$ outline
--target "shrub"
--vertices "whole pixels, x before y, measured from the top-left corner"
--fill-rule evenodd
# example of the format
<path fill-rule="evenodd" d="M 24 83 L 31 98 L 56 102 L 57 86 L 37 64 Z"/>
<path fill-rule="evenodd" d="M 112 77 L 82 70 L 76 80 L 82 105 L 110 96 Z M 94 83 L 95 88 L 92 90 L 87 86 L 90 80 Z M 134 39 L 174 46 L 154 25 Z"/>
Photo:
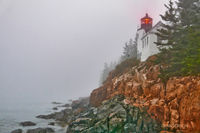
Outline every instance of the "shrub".
<path fill-rule="evenodd" d="M 138 65 L 140 62 L 140 61 L 135 58 L 130 58 L 128 59 L 127 59 L 123 61 L 115 67 L 116 68 L 112 71 L 111 72 L 109 77 L 113 78 L 113 77 L 122 75 L 123 73 L 128 71 L 129 70 L 133 67 Z"/>

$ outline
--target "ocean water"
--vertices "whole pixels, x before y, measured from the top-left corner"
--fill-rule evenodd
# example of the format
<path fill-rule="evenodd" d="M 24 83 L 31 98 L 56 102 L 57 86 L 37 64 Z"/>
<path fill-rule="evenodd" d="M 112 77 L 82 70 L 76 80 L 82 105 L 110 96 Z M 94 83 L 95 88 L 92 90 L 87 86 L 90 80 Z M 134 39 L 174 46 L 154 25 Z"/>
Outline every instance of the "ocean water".
<path fill-rule="evenodd" d="M 39 103 L 5 103 L 7 104 L 0 103 L 0 133 L 9 133 L 14 130 L 17 129 L 23 129 L 23 132 L 26 133 L 26 130 L 29 129 L 33 129 L 39 127 L 49 127 L 53 128 L 56 132 L 57 133 L 65 133 L 67 127 L 64 128 L 57 125 L 56 126 L 52 126 L 48 125 L 49 122 L 53 122 L 55 120 L 45 120 L 36 118 L 35 116 L 43 114 L 47 114 L 55 112 L 55 111 L 52 110 L 53 107 L 58 106 L 57 105 L 50 103 L 41 102 Z M 19 123 L 24 121 L 31 121 L 36 123 L 37 124 L 36 126 L 24 127 L 20 126 Z M 60 107 L 58 111 L 64 109 Z"/>

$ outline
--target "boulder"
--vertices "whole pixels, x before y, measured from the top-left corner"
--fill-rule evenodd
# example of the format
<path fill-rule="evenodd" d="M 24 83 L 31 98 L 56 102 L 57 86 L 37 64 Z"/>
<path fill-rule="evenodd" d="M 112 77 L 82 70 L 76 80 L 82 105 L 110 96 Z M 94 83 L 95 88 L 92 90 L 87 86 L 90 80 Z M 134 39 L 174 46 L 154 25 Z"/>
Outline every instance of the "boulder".
<path fill-rule="evenodd" d="M 14 130 L 10 133 L 22 133 L 24 131 L 21 129 L 17 129 L 15 130 Z"/>
<path fill-rule="evenodd" d="M 51 114 L 45 115 L 40 115 L 36 116 L 36 118 L 45 119 L 53 119 L 59 121 L 68 121 L 70 116 L 71 116 L 73 112 L 72 111 L 71 109 L 66 109 L 62 110 L 60 112 L 56 112 Z"/>
<path fill-rule="evenodd" d="M 136 130 L 136 124 L 130 123 L 126 123 L 124 126 L 124 132 L 127 133 L 135 132 Z"/>
<path fill-rule="evenodd" d="M 58 110 L 58 108 L 57 107 L 53 107 L 53 110 Z"/>
<path fill-rule="evenodd" d="M 36 123 L 29 121 L 24 121 L 26 122 L 21 122 L 20 125 L 23 126 L 35 126 L 36 124 Z"/>
<path fill-rule="evenodd" d="M 54 126 L 55 124 L 55 122 L 52 122 L 48 123 L 48 125 Z"/>
<path fill-rule="evenodd" d="M 63 103 L 57 102 L 52 102 L 52 104 L 61 104 Z"/>
<path fill-rule="evenodd" d="M 51 128 L 37 128 L 35 129 L 31 129 L 27 130 L 27 133 L 55 133 L 55 131 Z"/>

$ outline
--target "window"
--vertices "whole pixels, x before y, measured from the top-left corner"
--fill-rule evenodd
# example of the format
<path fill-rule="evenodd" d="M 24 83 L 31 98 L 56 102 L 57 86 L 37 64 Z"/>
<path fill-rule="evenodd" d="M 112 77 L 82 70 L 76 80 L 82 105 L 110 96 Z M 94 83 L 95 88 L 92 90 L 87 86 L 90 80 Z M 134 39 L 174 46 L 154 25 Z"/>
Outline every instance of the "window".
<path fill-rule="evenodd" d="M 142 48 L 144 48 L 144 40 L 142 40 Z"/>
<path fill-rule="evenodd" d="M 146 43 L 145 41 L 147 47 L 147 38 L 145 39 Z"/>

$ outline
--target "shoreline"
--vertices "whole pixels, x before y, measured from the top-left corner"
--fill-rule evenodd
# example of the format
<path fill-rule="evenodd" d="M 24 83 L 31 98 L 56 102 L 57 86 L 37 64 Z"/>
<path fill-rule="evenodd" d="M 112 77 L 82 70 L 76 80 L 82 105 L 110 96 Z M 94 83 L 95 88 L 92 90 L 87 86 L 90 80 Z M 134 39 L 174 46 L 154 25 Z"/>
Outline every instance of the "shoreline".
<path fill-rule="evenodd" d="M 41 127 L 42 128 L 48 127 L 53 128 L 56 132 L 61 133 L 65 133 L 66 129 L 65 128 L 55 124 L 54 126 L 52 125 L 47 125 L 50 123 L 55 122 L 55 120 L 51 120 L 39 119 L 35 117 L 39 114 L 47 114 L 51 113 L 58 112 L 64 109 L 64 107 L 58 107 L 57 106 L 58 110 L 53 110 L 54 107 L 59 105 L 50 103 L 52 102 L 46 103 L 40 102 L 42 103 L 24 104 L 25 103 L 17 104 L 10 104 L 6 105 L 4 104 L 0 109 L 1 118 L 0 119 L 0 132 L 3 133 L 10 133 L 14 130 L 18 129 L 22 129 L 24 133 L 28 132 L 27 131 L 27 130 Z M 36 125 L 34 126 L 20 126 L 20 122 L 24 122 L 26 121 L 30 121 L 36 123 Z"/>

